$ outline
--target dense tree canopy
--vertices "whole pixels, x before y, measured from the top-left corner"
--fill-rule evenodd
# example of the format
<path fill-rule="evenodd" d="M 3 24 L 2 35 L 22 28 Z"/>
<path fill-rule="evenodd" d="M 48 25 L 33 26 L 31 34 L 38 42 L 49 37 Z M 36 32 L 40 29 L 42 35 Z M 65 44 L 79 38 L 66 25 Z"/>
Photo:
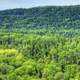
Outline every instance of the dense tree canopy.
<path fill-rule="evenodd" d="M 43 7 L 39 7 L 27 9 L 16 9 L 10 10 L 0 11 L 0 26 L 1 28 L 5 28 L 11 30 L 14 28 L 23 28 L 21 27 L 26 28 L 42 28 L 53 27 L 53 26 L 57 27 L 72 28 L 80 28 L 80 7 L 79 5 L 77 6 L 53 6 Z"/>
<path fill-rule="evenodd" d="M 80 80 L 80 28 L 79 30 L 80 24 L 80 6 L 71 6 L 57 7 L 53 6 L 55 7 L 42 7 L 27 9 L 16 9 L 10 10 L 0 11 L 0 80 Z"/>

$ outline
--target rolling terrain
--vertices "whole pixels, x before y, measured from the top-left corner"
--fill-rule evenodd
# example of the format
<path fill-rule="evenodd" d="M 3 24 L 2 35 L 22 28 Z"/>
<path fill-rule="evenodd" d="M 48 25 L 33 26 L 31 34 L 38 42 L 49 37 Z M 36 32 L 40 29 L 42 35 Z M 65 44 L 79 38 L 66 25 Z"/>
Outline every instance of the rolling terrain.
<path fill-rule="evenodd" d="M 80 80 L 80 6 L 78 5 L 74 6 L 52 6 L 38 7 L 26 9 L 16 9 L 6 10 L 0 11 L 0 80 Z"/>
<path fill-rule="evenodd" d="M 79 5 L 77 6 L 50 6 L 42 7 L 38 7 L 27 9 L 16 9 L 8 10 L 0 11 L 0 24 L 1 28 L 9 29 L 14 28 L 12 29 L 17 28 L 41 28 L 45 27 L 43 28 L 52 27 L 56 27 L 71 28 L 80 28 L 80 7 Z"/>

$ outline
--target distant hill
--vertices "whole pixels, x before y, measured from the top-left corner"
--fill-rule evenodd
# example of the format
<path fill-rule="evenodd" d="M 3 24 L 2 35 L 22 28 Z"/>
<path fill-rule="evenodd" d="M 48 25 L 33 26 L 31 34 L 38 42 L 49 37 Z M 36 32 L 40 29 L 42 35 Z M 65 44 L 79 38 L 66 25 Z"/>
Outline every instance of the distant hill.
<path fill-rule="evenodd" d="M 18 9 L 6 10 L 0 11 L 0 28 L 7 29 L 20 28 L 18 29 L 23 28 L 43 28 L 52 27 L 56 27 L 71 28 L 80 28 L 80 6 L 78 5 L 74 6 L 52 6 L 38 7 L 26 9 Z"/>

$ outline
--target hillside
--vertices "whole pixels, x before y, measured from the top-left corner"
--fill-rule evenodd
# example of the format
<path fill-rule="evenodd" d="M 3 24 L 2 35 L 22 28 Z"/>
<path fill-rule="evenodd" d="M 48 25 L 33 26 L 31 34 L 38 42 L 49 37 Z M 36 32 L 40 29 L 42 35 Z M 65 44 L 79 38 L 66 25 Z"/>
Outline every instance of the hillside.
<path fill-rule="evenodd" d="M 74 6 L 50 6 L 42 7 L 38 7 L 27 9 L 16 9 L 8 10 L 0 11 L 0 28 L 9 29 L 20 28 L 18 29 L 23 28 L 43 28 L 52 27 L 56 27 L 71 28 L 80 28 L 80 6 L 78 5 Z"/>
<path fill-rule="evenodd" d="M 0 80 L 80 80 L 80 6 L 50 6 L 46 7 L 39 7 L 27 9 L 16 9 L 0 11 Z"/>

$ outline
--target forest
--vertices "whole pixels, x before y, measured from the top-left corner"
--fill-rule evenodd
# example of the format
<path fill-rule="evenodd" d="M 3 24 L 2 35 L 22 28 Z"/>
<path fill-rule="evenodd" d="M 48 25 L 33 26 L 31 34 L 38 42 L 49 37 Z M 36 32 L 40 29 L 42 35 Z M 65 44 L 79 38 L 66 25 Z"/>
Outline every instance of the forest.
<path fill-rule="evenodd" d="M 0 11 L 0 80 L 80 80 L 80 6 L 78 5 L 76 6 L 52 6 L 38 7 L 27 9 L 16 9 L 6 10 Z"/>

